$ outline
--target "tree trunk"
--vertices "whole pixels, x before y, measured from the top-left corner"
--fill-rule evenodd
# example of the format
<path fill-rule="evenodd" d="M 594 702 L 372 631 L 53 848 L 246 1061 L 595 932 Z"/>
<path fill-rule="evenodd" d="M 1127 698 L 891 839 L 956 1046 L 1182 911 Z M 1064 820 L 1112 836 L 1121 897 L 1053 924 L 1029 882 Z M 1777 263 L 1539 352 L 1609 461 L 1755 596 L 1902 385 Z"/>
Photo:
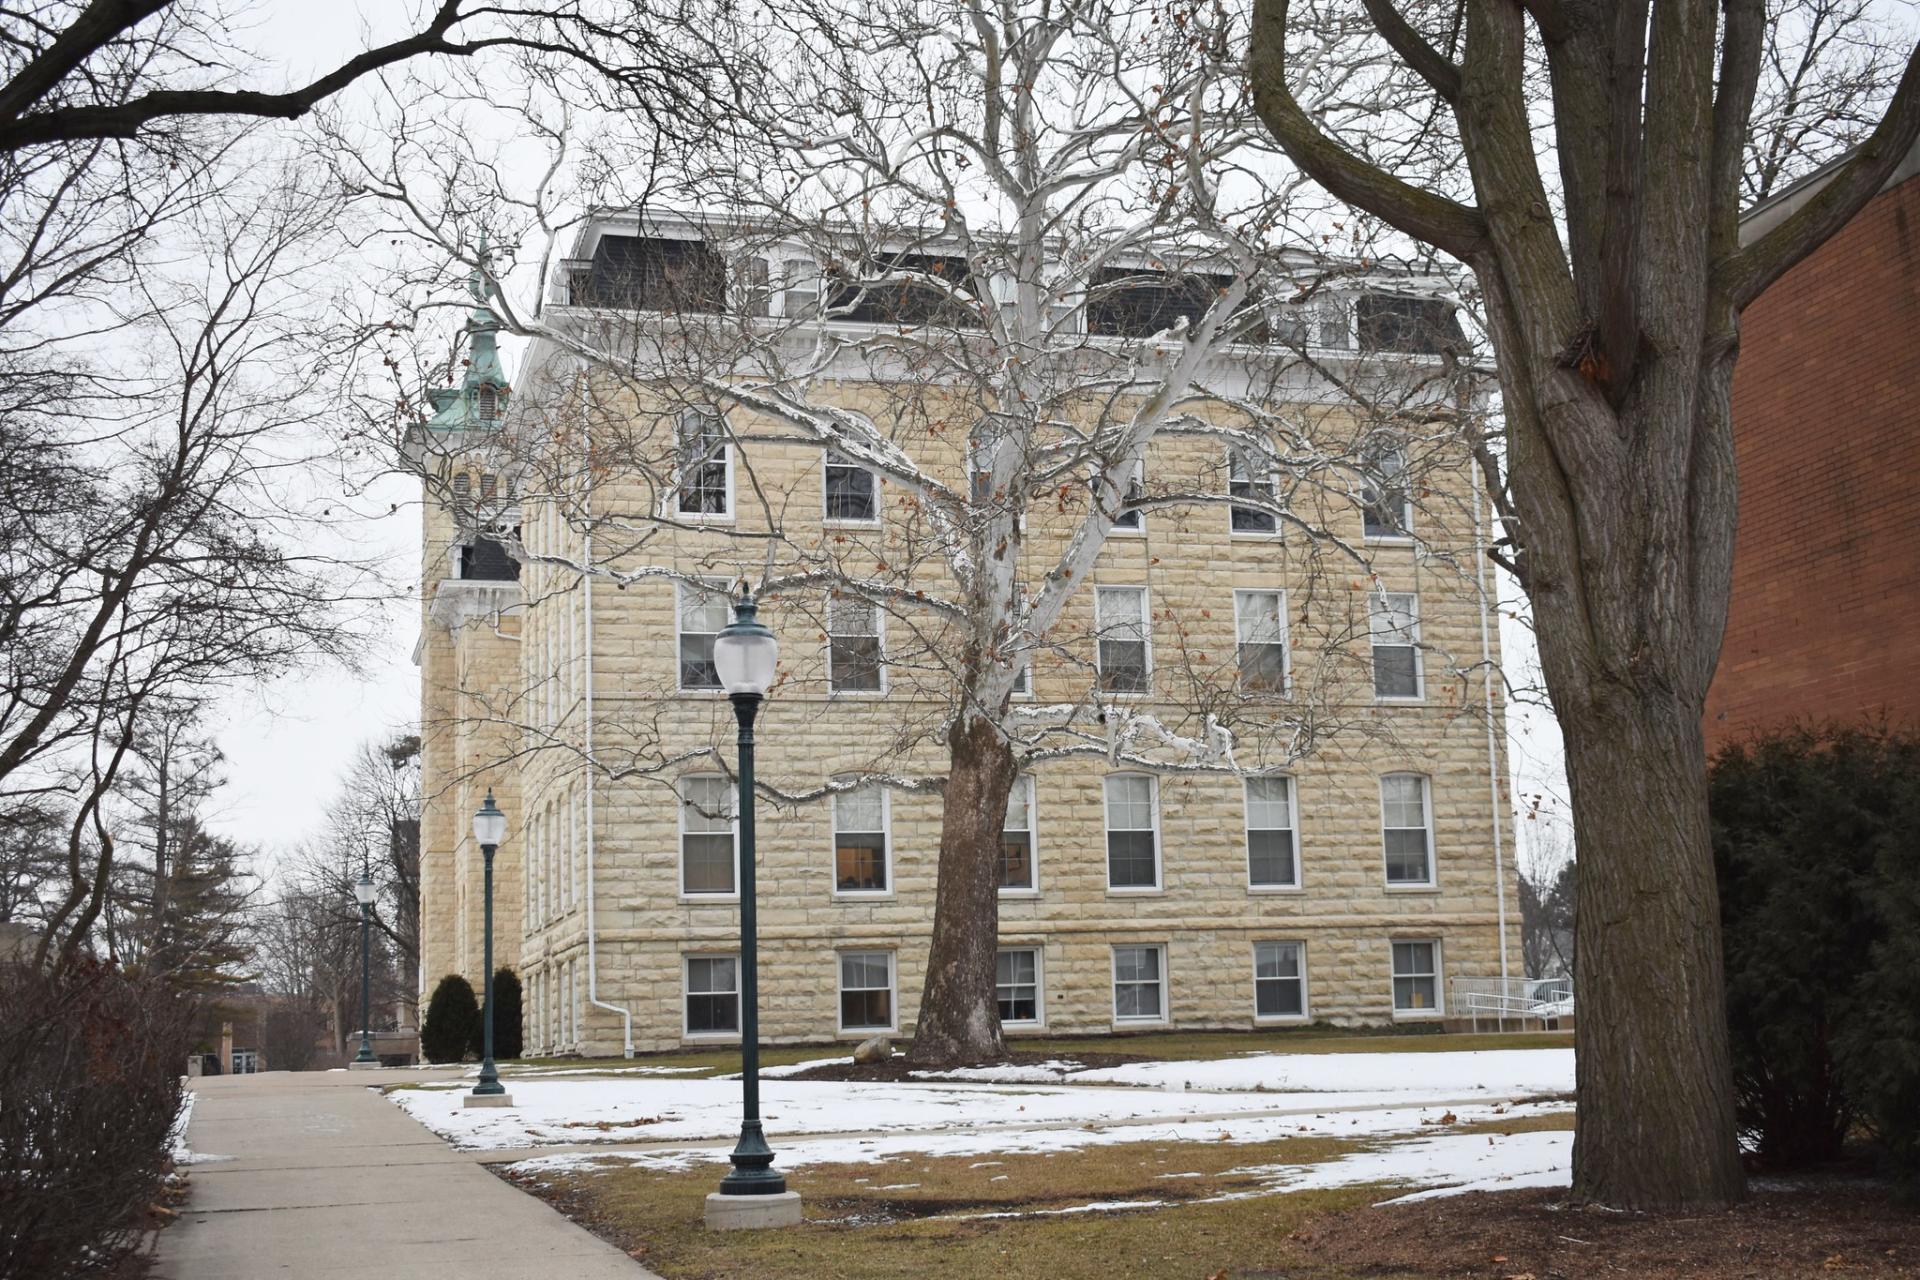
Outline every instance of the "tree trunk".
<path fill-rule="evenodd" d="M 1573 1163 L 1576 1197 L 1628 1209 L 1732 1203 L 1744 1195 L 1744 1176 L 1738 1156 L 1724 997 L 1719 901 L 1708 823 L 1705 754 L 1698 700 L 1674 695 L 1663 679 L 1619 690 L 1603 704 L 1560 705 L 1573 813 L 1579 840 L 1577 944 L 1580 966 L 1576 1042 L 1579 1113 Z"/>
<path fill-rule="evenodd" d="M 932 938 L 919 1018 L 908 1058 L 914 1066 L 934 1068 L 1004 1060 L 1007 1055 L 995 996 L 1000 844 L 1006 808 L 1016 770 L 1012 749 L 985 716 L 968 714 L 951 730 Z"/>

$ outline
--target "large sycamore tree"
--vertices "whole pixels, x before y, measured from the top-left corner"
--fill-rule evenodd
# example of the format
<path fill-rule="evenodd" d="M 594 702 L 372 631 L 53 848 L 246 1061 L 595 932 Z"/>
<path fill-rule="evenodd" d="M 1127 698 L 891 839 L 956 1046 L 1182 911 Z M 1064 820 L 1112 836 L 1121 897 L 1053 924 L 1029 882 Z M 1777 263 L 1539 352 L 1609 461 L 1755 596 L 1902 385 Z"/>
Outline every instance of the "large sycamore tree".
<path fill-rule="evenodd" d="M 1257 110 L 1291 158 L 1339 198 L 1466 265 L 1479 283 L 1504 402 L 1505 442 L 1484 457 L 1513 542 L 1512 561 L 1534 609 L 1546 683 L 1564 733 L 1579 864 L 1580 1005 L 1574 1191 L 1582 1198 L 1629 1207 L 1728 1202 L 1742 1195 L 1723 1004 L 1717 895 L 1708 829 L 1702 711 L 1721 645 L 1734 547 L 1736 490 L 1730 399 L 1743 308 L 1836 231 L 1880 189 L 1920 133 L 1920 52 L 1909 63 L 1878 124 L 1799 209 L 1748 243 L 1741 236 L 1742 180 L 1774 17 L 1762 0 L 1463 0 L 1400 11 L 1391 0 L 1362 0 L 1371 40 L 1426 97 L 1424 138 L 1445 137 L 1459 182 L 1441 166 L 1415 173 L 1411 146 L 1380 145 L 1365 122 L 1304 108 L 1293 86 L 1310 73 L 1293 52 L 1326 15 L 1304 19 L 1289 0 L 1256 0 L 1249 70 Z"/>

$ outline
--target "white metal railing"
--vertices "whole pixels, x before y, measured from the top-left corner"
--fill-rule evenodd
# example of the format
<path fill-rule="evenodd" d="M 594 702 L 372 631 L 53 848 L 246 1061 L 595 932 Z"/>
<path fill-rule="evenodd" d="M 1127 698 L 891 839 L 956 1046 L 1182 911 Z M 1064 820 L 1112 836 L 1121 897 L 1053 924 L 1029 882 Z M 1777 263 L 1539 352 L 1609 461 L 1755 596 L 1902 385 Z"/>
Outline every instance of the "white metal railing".
<path fill-rule="evenodd" d="M 1456 1018 L 1496 1021 L 1521 1020 L 1550 1021 L 1574 1016 L 1575 1004 L 1573 978 L 1515 979 L 1455 977 L 1449 980 L 1449 1012 Z"/>

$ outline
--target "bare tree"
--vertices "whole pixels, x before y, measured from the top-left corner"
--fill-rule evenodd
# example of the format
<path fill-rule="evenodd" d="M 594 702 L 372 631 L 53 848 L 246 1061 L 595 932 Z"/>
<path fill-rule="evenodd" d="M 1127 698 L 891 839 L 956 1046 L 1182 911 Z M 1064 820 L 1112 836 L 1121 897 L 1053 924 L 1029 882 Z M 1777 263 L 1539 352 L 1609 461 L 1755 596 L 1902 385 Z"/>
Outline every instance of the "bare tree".
<path fill-rule="evenodd" d="M 1370 673 L 1350 648 L 1374 621 L 1352 593 L 1309 585 L 1368 576 L 1369 552 L 1338 530 L 1364 504 L 1401 528 L 1416 503 L 1436 571 L 1473 593 L 1472 488 L 1463 440 L 1478 420 L 1441 281 L 1400 265 L 1329 254 L 1319 211 L 1259 137 L 1232 62 L 1232 24 L 1161 23 L 1158 9 L 970 5 L 955 14 L 890 2 L 797 6 L 784 20 L 794 46 L 742 100 L 729 131 L 690 148 L 642 137 L 620 156 L 607 133 L 556 110 L 528 117 L 554 148 L 539 190 L 500 189 L 497 166 L 416 121 L 397 121 L 382 152 L 342 155 L 348 183 L 381 196 L 448 261 L 483 273 L 477 297 L 537 346 L 521 413 L 491 444 L 516 492 L 460 493 L 447 456 L 420 458 L 432 493 L 531 566 L 521 582 L 531 603 L 569 591 L 583 574 L 614 587 L 671 580 L 696 597 L 743 578 L 803 629 L 834 638 L 819 660 L 796 656 L 785 678 L 795 688 L 887 679 L 909 711 L 862 748 L 867 765 L 801 786 L 761 785 L 777 803 L 802 803 L 879 784 L 944 796 L 931 958 L 911 1055 L 925 1065 L 1004 1056 L 994 991 L 1002 824 L 1016 775 L 1034 763 L 1084 756 L 1166 772 L 1276 772 L 1341 733 L 1391 731 L 1348 708 L 1371 700 Z M 1288 676 L 1270 644 L 1226 641 L 1199 599 L 1089 607 L 1091 567 L 1114 533 L 1190 516 L 1285 538 L 1308 604 L 1255 630 L 1328 655 Z M 475 210 L 518 223 L 545 272 L 572 226 L 616 208 L 631 215 L 637 254 L 625 274 L 560 262 L 560 293 L 544 312 L 499 290 L 503 271 L 469 235 Z M 633 720 L 599 732 L 591 763 L 616 778 L 667 781 L 688 760 L 717 755 L 726 727 L 694 742 L 662 729 L 657 702 L 638 695 Z M 489 710 L 533 750 L 579 750 L 543 713 L 540 682 Z M 820 542 L 793 505 L 821 468 L 849 526 Z M 1035 660 L 1074 673 L 1072 696 L 1028 703 Z M 1183 639 L 1146 669 L 1147 608 Z M 560 194 L 557 179 L 581 133 L 592 138 L 580 186 Z M 1464 689 L 1478 653 L 1442 656 Z M 723 488 L 738 495 L 740 519 L 714 522 Z"/>
<path fill-rule="evenodd" d="M 1566 739 L 1583 924 L 1574 1190 L 1580 1197 L 1628 1207 L 1727 1202 L 1743 1194 L 1731 1093 L 1714 870 L 1708 836 L 1701 714 L 1725 625 L 1736 503 L 1729 401 L 1742 309 L 1873 197 L 1920 134 L 1920 55 L 1909 63 L 1882 119 L 1806 205 L 1751 243 L 1742 244 L 1739 220 L 1769 26 L 1765 0 L 1657 0 L 1610 6 L 1584 0 L 1470 1 L 1403 12 L 1389 0 L 1316 7 L 1303 19 L 1292 0 L 1256 0 L 1249 69 L 1258 111 L 1291 158 L 1339 198 L 1470 267 L 1484 301 L 1505 411 L 1504 449 L 1481 454 L 1512 543 L 1510 562 L 1532 601 L 1547 685 Z M 1323 74 L 1319 43 L 1329 12 L 1344 15 L 1359 50 L 1415 104 L 1378 129 L 1354 113 L 1325 112 L 1295 91 Z M 1551 180 L 1540 168 L 1542 120 L 1550 122 Z M 1763 137 L 1793 136 L 1777 119 Z"/>

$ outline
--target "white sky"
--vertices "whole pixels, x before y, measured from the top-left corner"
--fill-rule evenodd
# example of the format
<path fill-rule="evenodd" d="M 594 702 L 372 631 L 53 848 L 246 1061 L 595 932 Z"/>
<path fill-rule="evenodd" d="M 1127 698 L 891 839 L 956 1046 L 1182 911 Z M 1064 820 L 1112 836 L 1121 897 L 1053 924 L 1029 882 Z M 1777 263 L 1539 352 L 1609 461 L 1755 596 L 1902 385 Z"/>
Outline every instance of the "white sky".
<path fill-rule="evenodd" d="M 228 783 L 216 801 L 216 825 L 271 860 L 278 851 L 320 831 L 325 810 L 359 743 L 411 723 L 418 711 L 418 672 L 410 657 L 420 629 L 417 600 L 396 604 L 374 647 L 363 656 L 364 680 L 331 666 L 304 671 L 236 696 L 224 710 L 227 726 L 218 736 L 226 754 Z M 252 28 L 234 32 L 237 39 L 262 53 L 275 67 L 248 78 L 255 87 L 296 82 L 404 29 L 419 3 L 390 0 L 328 0 L 324 3 L 280 3 L 269 6 Z M 1517 803 L 1524 807 L 1536 793 L 1547 798 L 1542 808 L 1557 819 L 1565 814 L 1560 735 L 1551 715 L 1541 708 L 1516 706 L 1509 710 L 1508 734 Z M 418 483 L 390 476 L 359 505 L 374 512 L 399 503 L 399 514 L 373 521 L 356 535 L 356 552 L 381 557 L 396 580 L 418 583 Z M 1511 582 L 1502 583 L 1501 643 L 1514 683 L 1537 683 L 1531 672 L 1532 641 L 1527 629 L 1505 617 L 1519 594 Z M 1529 866 L 1527 846 L 1538 824 L 1520 820 L 1507 842 Z M 515 368 L 518 342 L 502 338 L 509 369 Z M 351 109 L 357 89 L 334 101 Z"/>

